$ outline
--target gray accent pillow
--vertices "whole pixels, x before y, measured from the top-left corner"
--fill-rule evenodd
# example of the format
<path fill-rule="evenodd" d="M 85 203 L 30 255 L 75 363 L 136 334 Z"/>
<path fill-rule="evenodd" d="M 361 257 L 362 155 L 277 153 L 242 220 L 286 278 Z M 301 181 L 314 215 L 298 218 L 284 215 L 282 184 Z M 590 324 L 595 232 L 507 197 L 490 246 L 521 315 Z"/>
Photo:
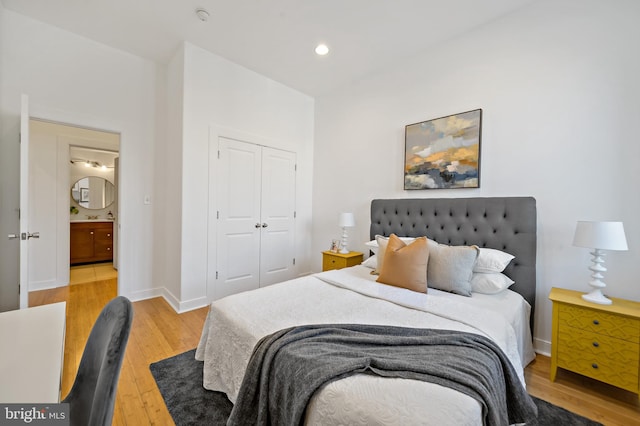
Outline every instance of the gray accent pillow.
<path fill-rule="evenodd" d="M 479 254 L 479 248 L 476 246 L 450 246 L 438 243 L 432 240 L 428 240 L 429 254 L 429 258 L 427 270 L 427 284 L 429 288 L 433 288 L 465 296 L 471 296 L 472 287 L 471 280 L 474 265 Z"/>

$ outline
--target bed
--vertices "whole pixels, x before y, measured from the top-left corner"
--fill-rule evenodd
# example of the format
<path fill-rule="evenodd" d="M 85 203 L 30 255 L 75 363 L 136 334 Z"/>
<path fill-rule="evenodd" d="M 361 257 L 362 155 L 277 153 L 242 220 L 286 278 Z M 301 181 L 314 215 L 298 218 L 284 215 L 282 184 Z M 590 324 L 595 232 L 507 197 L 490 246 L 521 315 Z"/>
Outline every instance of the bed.
<path fill-rule="evenodd" d="M 532 318 L 535 305 L 536 205 L 532 197 L 492 197 L 492 198 L 372 200 L 370 237 L 395 235 L 407 237 L 427 236 L 438 243 L 453 246 L 475 245 L 507 252 L 515 256 L 503 272 L 515 282 L 509 289 L 492 295 L 473 293 L 470 298 L 430 288 L 426 294 L 377 283 L 369 267 L 361 265 L 340 270 L 323 272 L 218 300 L 212 303 L 196 353 L 196 359 L 204 361 L 203 384 L 206 389 L 224 392 L 231 402 L 235 402 L 254 346 L 261 338 L 284 328 L 307 324 L 378 324 L 405 327 L 457 330 L 489 336 L 504 351 L 524 386 L 523 367 L 535 357 L 531 343 Z M 482 424 L 481 408 L 477 401 L 450 388 L 422 381 L 357 374 L 328 384 L 313 395 L 306 410 L 305 424 Z"/>

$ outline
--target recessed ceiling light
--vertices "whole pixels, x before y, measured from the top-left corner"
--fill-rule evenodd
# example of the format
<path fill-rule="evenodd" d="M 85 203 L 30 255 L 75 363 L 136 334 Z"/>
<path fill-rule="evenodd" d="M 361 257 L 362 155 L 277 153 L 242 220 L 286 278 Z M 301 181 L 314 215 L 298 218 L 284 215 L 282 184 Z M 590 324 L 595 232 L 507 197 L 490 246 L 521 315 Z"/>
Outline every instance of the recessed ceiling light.
<path fill-rule="evenodd" d="M 201 21 L 206 22 L 209 18 L 209 12 L 203 8 L 197 8 L 195 12 L 197 16 Z"/>
<path fill-rule="evenodd" d="M 319 44 L 315 49 L 316 54 L 317 54 L 321 56 L 328 54 L 329 50 L 329 48 L 324 44 Z"/>

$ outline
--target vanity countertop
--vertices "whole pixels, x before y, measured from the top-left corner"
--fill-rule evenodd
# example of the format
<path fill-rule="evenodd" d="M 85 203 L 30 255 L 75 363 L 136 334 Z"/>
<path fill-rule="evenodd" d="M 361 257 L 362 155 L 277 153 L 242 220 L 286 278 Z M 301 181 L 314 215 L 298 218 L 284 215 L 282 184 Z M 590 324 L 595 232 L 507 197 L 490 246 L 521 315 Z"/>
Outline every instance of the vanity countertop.
<path fill-rule="evenodd" d="M 114 220 L 110 219 L 74 219 L 70 220 L 70 223 L 79 223 L 98 222 L 114 222 Z"/>

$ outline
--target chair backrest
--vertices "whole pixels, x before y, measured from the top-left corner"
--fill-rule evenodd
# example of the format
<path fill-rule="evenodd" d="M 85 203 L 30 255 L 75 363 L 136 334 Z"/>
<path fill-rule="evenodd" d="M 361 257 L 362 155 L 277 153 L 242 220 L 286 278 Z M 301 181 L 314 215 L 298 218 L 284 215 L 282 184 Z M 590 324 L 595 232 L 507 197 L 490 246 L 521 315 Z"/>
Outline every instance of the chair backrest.
<path fill-rule="evenodd" d="M 62 402 L 69 403 L 71 425 L 95 426 L 110 425 L 112 421 L 117 385 L 127 343 L 133 319 L 133 308 L 131 303 L 127 298 L 120 296 L 113 299 L 103 308 L 92 329 L 85 347 L 74 383 L 68 395 Z"/>

